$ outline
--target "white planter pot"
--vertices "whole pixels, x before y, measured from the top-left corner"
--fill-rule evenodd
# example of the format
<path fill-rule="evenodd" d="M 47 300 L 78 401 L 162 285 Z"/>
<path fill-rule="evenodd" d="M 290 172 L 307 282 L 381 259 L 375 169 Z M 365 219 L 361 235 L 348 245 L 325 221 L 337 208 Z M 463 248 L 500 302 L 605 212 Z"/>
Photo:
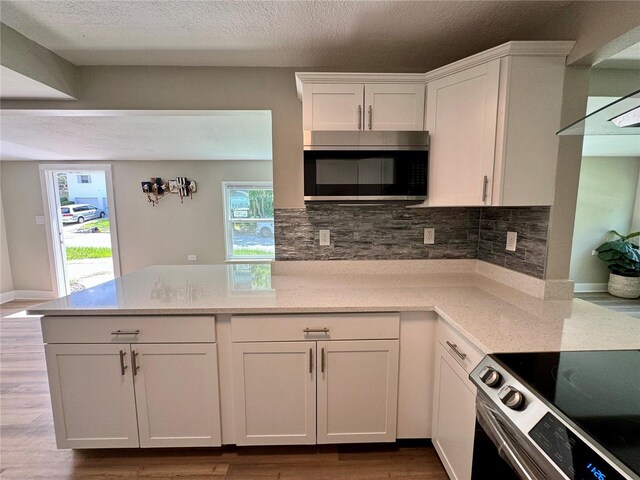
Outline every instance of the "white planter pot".
<path fill-rule="evenodd" d="M 627 298 L 634 299 L 640 297 L 640 277 L 626 277 L 610 273 L 608 285 L 608 292 L 612 295 L 623 298 Z"/>

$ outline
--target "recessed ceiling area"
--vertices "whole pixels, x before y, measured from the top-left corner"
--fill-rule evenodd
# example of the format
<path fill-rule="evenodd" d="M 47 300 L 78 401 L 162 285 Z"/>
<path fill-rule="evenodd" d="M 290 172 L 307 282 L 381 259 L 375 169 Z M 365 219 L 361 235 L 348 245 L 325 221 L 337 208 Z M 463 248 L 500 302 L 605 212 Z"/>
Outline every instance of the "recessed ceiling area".
<path fill-rule="evenodd" d="M 272 157 L 271 111 L 129 111 L 3 110 L 0 119 L 2 134 L 0 142 L 0 159 L 5 160 L 261 160 L 270 161 Z"/>
<path fill-rule="evenodd" d="M 76 65 L 181 65 L 238 66 L 376 68 L 388 71 L 400 68 L 424 71 L 514 39 L 526 38 L 527 34 L 556 18 L 569 1 L 275 1 L 217 1 L 167 0 L 158 2 L 99 0 L 94 1 L 72 0 L 43 1 L 1 0 L 0 20 L 5 24 Z"/>
<path fill-rule="evenodd" d="M 74 100 L 74 98 L 49 86 L 35 80 L 12 70 L 4 66 L 0 65 L 0 98 L 7 99 L 21 99 Z"/>

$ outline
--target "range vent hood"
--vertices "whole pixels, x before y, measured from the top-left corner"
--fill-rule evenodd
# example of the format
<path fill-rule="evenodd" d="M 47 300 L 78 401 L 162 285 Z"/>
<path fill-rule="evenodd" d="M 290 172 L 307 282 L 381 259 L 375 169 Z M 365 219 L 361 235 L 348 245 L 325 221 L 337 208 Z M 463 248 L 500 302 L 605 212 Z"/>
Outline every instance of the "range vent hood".
<path fill-rule="evenodd" d="M 605 106 L 594 111 L 583 118 L 574 122 L 558 131 L 556 135 L 640 135 L 640 89 L 614 101 Z"/>

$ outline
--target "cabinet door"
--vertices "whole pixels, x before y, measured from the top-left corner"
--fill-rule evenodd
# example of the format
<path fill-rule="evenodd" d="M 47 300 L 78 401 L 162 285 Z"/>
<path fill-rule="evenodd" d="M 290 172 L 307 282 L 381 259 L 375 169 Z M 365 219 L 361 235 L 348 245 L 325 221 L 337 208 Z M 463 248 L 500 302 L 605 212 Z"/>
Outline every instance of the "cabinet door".
<path fill-rule="evenodd" d="M 58 448 L 98 448 L 139 447 L 138 433 L 129 345 L 87 344 L 56 344 L 45 346 L 47 366 L 57 444 Z"/>
<path fill-rule="evenodd" d="M 363 107 L 364 85 L 360 84 L 310 84 L 304 86 L 303 97 L 303 129 L 308 130 L 347 130 L 355 131 L 363 129 Z"/>
<path fill-rule="evenodd" d="M 236 432 L 236 444 L 241 445 L 257 445 L 316 444 L 316 419 L 315 342 L 267 342 L 263 343 L 233 343 L 233 361 Z"/>
<path fill-rule="evenodd" d="M 495 153 L 500 63 L 498 59 L 428 83 L 427 88 L 427 101 L 426 128 L 429 132 L 430 138 L 428 205 L 433 206 L 460 206 L 487 205 L 491 204 Z"/>
<path fill-rule="evenodd" d="M 141 447 L 221 446 L 220 414 L 218 384 L 217 352 L 216 344 L 204 343 L 202 344 L 139 344 L 130 346 L 134 357 L 134 380 Z"/>
<path fill-rule="evenodd" d="M 438 342 L 436 349 L 436 361 L 433 426 L 433 443 L 448 474 L 453 480 L 470 480 L 471 474 L 475 425 L 475 393 L 471 391 L 463 379 L 467 373 Z"/>
<path fill-rule="evenodd" d="M 425 84 L 365 84 L 365 123 L 364 128 L 368 130 L 387 131 L 422 131 L 424 123 Z"/>
<path fill-rule="evenodd" d="M 378 340 L 374 341 L 346 341 L 318 342 L 318 443 L 394 442 L 396 438 L 398 376 L 398 356 L 399 352 L 397 340 Z"/>

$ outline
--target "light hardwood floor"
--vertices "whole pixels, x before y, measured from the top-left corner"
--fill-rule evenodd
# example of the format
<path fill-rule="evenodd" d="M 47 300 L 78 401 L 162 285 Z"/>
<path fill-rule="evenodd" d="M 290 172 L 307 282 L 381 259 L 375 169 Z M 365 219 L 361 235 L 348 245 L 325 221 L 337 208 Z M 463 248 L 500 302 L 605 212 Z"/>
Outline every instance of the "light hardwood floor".
<path fill-rule="evenodd" d="M 273 479 L 312 479 L 322 480 L 345 479 L 376 480 L 380 479 L 429 480 L 446 480 L 447 476 L 433 448 L 428 444 L 405 446 L 385 445 L 286 447 L 235 447 L 188 449 L 98 450 L 78 451 L 56 450 L 40 326 L 38 318 L 5 318 L 9 315 L 29 307 L 30 303 L 10 302 L 2 305 L 0 356 L 0 479 L 5 480 L 78 480 L 185 479 L 189 480 L 218 479 L 268 480 Z"/>
<path fill-rule="evenodd" d="M 640 319 L 640 299 L 625 299 L 613 296 L 606 292 L 586 292 L 584 293 L 575 293 L 573 297 L 579 298 L 615 311 L 621 312 Z"/>

